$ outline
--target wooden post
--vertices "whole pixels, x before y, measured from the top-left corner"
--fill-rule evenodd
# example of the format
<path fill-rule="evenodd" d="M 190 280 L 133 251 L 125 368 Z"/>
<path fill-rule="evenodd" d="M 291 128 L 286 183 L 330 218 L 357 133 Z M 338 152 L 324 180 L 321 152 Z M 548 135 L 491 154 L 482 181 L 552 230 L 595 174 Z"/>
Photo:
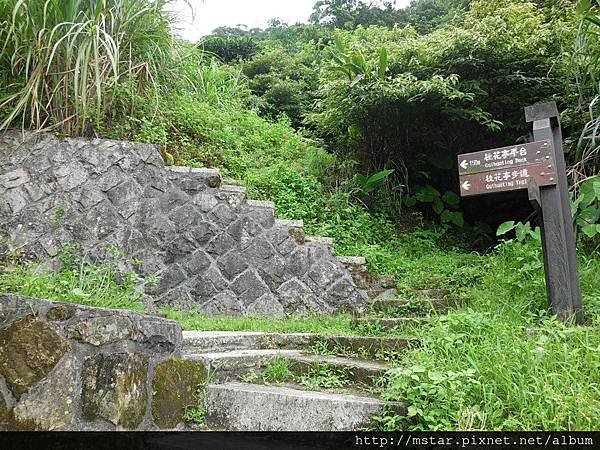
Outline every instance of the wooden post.
<path fill-rule="evenodd" d="M 538 187 L 533 185 L 529 185 L 529 197 L 532 203 L 539 205 L 545 272 L 546 287 L 549 303 L 554 313 L 564 322 L 573 321 L 581 323 L 583 316 L 575 239 L 562 141 L 562 136 L 558 111 L 555 102 L 533 105 L 525 108 L 526 121 L 532 124 L 533 141 L 548 140 L 552 143 L 553 158 L 555 166 L 554 171 L 557 181 L 556 185 Z"/>

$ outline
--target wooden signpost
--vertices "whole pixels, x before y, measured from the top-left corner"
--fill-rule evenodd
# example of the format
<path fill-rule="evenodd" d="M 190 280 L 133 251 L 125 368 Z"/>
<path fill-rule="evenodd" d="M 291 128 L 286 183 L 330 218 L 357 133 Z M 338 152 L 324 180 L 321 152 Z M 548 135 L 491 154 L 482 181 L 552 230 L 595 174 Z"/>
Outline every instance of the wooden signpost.
<path fill-rule="evenodd" d="M 500 192 L 527 189 L 529 193 L 529 198 L 540 217 L 546 286 L 549 303 L 554 313 L 563 321 L 582 322 L 583 316 L 574 233 L 567 180 L 558 110 L 553 102 L 533 105 L 525 108 L 526 121 L 532 124 L 532 142 L 523 144 L 466 154 L 458 155 L 458 161 L 461 196 L 465 197 Z"/>

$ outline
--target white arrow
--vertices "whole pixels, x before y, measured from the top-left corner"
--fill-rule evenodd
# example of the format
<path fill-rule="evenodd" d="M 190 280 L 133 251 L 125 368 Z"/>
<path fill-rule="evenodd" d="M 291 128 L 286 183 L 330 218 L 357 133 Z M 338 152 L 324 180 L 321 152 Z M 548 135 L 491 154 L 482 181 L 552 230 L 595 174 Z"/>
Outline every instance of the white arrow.
<path fill-rule="evenodd" d="M 461 167 L 466 170 L 468 166 L 468 164 L 467 160 L 463 160 L 460 164 L 460 168 Z"/>
<path fill-rule="evenodd" d="M 471 183 L 468 181 L 464 181 L 466 182 L 463 182 L 462 186 L 465 191 L 469 191 L 471 187 Z"/>

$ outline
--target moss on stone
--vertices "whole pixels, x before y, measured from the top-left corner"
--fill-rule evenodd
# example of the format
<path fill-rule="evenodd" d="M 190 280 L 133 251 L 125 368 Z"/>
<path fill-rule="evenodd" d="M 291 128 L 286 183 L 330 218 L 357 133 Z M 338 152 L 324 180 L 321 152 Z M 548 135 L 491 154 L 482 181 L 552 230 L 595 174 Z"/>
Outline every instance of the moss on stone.
<path fill-rule="evenodd" d="M 37 319 L 32 314 L 12 323 L 0 331 L 0 372 L 14 396 L 18 399 L 32 387 L 49 374 L 63 356 L 70 348 L 69 342 L 60 336 L 46 323 Z"/>
<path fill-rule="evenodd" d="M 82 407 L 84 419 L 91 420 L 102 418 L 128 429 L 137 429 L 144 418 L 148 397 L 146 385 L 148 366 L 148 360 L 144 355 L 137 353 L 116 353 L 114 354 L 97 354 L 85 360 L 82 373 Z"/>
<path fill-rule="evenodd" d="M 183 421 L 187 408 L 196 407 L 199 400 L 199 392 L 206 382 L 206 370 L 203 362 L 186 360 L 170 359 L 157 365 L 152 386 L 153 391 L 152 408 L 153 419 L 158 427 L 162 429 L 170 429 L 175 427 Z"/>
<path fill-rule="evenodd" d="M 77 310 L 75 306 L 69 305 L 59 305 L 52 308 L 47 312 L 46 316 L 48 320 L 55 321 L 64 321 L 69 319 L 74 316 Z"/>

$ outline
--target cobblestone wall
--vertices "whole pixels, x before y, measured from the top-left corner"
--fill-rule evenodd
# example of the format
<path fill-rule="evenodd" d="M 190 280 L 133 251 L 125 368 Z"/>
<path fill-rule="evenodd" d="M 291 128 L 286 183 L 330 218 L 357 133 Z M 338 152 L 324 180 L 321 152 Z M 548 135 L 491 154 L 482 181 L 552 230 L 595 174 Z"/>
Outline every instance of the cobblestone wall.
<path fill-rule="evenodd" d="M 60 139 L 46 134 L 25 136 L 13 131 L 0 136 L 0 252 L 49 262 L 57 257 L 63 244 L 77 243 L 90 260 L 117 259 L 122 270 L 138 272 L 143 281 L 149 304 L 230 315 L 249 314 L 280 316 L 291 313 L 329 313 L 360 308 L 365 297 L 342 262 L 334 256 L 330 240 L 305 236 L 302 222 L 275 220 L 273 203 L 248 200 L 246 190 L 236 186 L 221 186 L 221 178 L 217 170 L 165 167 L 156 146 L 106 140 Z"/>
<path fill-rule="evenodd" d="M 199 362 L 180 360 L 182 332 L 177 322 L 137 313 L 71 305 L 4 294 L 0 294 L 0 430 L 60 430 L 171 429 L 183 424 L 186 407 L 195 406 L 197 388 L 203 386 L 206 378 L 206 368 Z M 175 389 L 172 380 L 182 380 Z"/>

